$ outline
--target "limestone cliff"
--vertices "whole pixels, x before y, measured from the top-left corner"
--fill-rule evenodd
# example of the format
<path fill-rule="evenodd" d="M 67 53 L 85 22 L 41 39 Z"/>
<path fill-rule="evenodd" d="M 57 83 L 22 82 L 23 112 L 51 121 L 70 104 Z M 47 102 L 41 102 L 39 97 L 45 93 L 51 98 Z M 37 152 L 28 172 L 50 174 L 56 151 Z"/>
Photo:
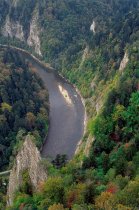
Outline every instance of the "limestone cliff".
<path fill-rule="evenodd" d="M 93 22 L 91 26 L 90 25 L 90 29 L 95 35 L 96 31 L 96 23 L 93 19 Z"/>
<path fill-rule="evenodd" d="M 40 46 L 41 46 L 40 42 L 39 33 L 38 23 L 39 15 L 38 17 L 38 13 L 35 9 L 30 25 L 30 29 L 29 36 L 27 40 L 27 44 L 30 46 L 35 48 L 35 52 L 39 55 L 41 56 L 42 55 L 41 53 Z"/>
<path fill-rule="evenodd" d="M 13 167 L 10 174 L 8 190 L 7 194 L 8 200 L 8 205 L 11 205 L 13 201 L 15 191 L 22 185 L 22 173 L 26 170 L 28 170 L 29 176 L 34 190 L 37 190 L 37 185 L 47 179 L 47 175 L 45 171 L 40 163 L 41 159 L 40 153 L 35 145 L 32 140 L 31 136 L 29 135 L 28 135 L 25 140 L 22 147 L 17 156 Z"/>
<path fill-rule="evenodd" d="M 125 52 L 124 56 L 120 64 L 120 66 L 119 70 L 122 71 L 126 68 L 126 64 L 127 65 L 129 60 L 127 52 Z"/>
<path fill-rule="evenodd" d="M 39 18 L 38 8 L 36 7 L 33 11 L 30 17 L 32 19 L 29 19 L 29 25 L 27 33 L 25 31 L 25 27 L 23 27 L 23 23 L 20 16 L 15 19 L 14 19 L 8 14 L 5 19 L 4 22 L 4 24 L 1 30 L 2 35 L 6 37 L 13 38 L 15 38 L 19 40 L 27 43 L 28 45 L 29 46 L 34 48 L 36 53 L 37 54 L 41 56 L 42 55 L 41 52 L 40 47 L 41 49 L 40 36 Z M 16 8 L 18 4 L 18 0 L 12 1 L 11 2 L 9 8 Z"/>
<path fill-rule="evenodd" d="M 9 37 L 12 38 L 14 37 L 20 40 L 20 41 L 24 41 L 25 40 L 23 30 L 23 26 L 18 22 L 20 21 L 12 21 L 9 17 L 9 15 L 7 15 L 5 22 L 5 24 L 3 28 L 2 33 L 5 37 Z"/>

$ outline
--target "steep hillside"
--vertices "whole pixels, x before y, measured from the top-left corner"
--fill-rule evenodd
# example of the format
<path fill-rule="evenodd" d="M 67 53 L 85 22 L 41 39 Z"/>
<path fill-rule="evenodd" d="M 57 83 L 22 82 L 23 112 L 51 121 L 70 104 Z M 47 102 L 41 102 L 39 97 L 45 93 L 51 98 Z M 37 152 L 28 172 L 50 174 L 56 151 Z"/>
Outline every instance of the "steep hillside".
<path fill-rule="evenodd" d="M 18 153 L 14 162 L 14 165 L 10 173 L 9 181 L 8 190 L 7 194 L 8 206 L 13 204 L 13 200 L 15 192 L 22 186 L 24 185 L 23 189 L 31 187 L 30 188 L 27 192 L 30 193 L 37 190 L 39 184 L 40 184 L 46 180 L 47 178 L 47 174 L 41 164 L 41 156 L 36 146 L 33 141 L 34 141 L 33 136 L 29 135 L 27 135 L 23 144 Z M 24 183 L 27 182 L 26 184 Z"/>
<path fill-rule="evenodd" d="M 36 138 L 36 143 L 38 147 L 41 147 L 43 141 L 48 129 L 48 94 L 44 87 L 43 83 L 40 79 L 36 74 L 32 72 L 28 65 L 23 62 L 19 55 L 15 53 L 10 50 L 6 50 L 0 49 L 0 111 L 0 155 L 1 153 L 0 162 L 0 169 L 9 163 L 9 159 L 11 155 L 15 156 L 18 148 L 23 137 L 27 132 L 31 132 Z"/>
<path fill-rule="evenodd" d="M 11 1 L 2 0 L 0 3 L 1 17 L 0 42 L 12 44 L 26 48 L 31 47 L 29 50 L 35 49 L 36 54 L 54 67 L 68 79 L 77 86 L 85 100 L 88 119 L 88 125 L 86 134 L 78 149 L 78 154 L 70 163 L 63 167 L 61 157 L 57 157 L 53 165 L 46 163 L 50 176 L 46 183 L 39 187 L 40 193 L 31 195 L 21 192 L 16 196 L 15 203 L 11 209 L 24 209 L 28 208 L 33 209 L 60 209 L 87 210 L 91 209 L 102 210 L 136 210 L 139 205 L 138 199 L 139 187 L 139 172 L 138 168 L 139 158 L 139 137 L 138 133 L 139 127 L 139 27 L 139 0 L 85 0 L 31 0 L 25 1 L 21 0 Z"/>
<path fill-rule="evenodd" d="M 49 0 L 37 1 L 38 0 L 20 1 L 3 1 L 0 3 L 1 12 L 1 42 L 7 42 L 3 36 L 8 38 L 8 42 L 18 45 L 23 46 L 26 44 L 34 47 L 37 54 L 42 55 L 45 60 L 50 63 L 64 75 L 79 87 L 84 97 L 90 98 L 94 93 L 95 84 L 98 84 L 103 78 L 104 82 L 113 77 L 119 68 L 121 60 L 123 59 L 126 48 L 138 39 L 138 27 L 139 23 L 138 10 L 138 1 L 136 0 L 131 1 L 127 0 L 121 1 L 112 1 L 102 0 L 96 1 L 89 0 L 85 1 L 75 0 L 59 0 L 53 1 Z"/>
<path fill-rule="evenodd" d="M 112 80 L 117 73 L 125 53 L 129 56 L 130 46 L 134 46 L 138 48 L 139 5 L 138 0 L 111 1 L 103 0 L 96 1 L 89 0 L 85 1 L 75 0 L 58 0 L 54 1 L 48 0 L 39 1 L 35 0 L 24 1 L 20 0 L 14 1 L 6 1 L 2 0 L 0 4 L 1 12 L 1 36 L 0 41 L 12 43 L 26 48 L 25 43 L 29 46 L 33 46 L 37 54 L 42 55 L 45 60 L 50 63 L 73 83 L 76 84 L 85 98 L 90 98 L 87 101 L 87 107 L 89 115 L 98 112 L 100 107 L 102 106 L 103 97 L 98 92 L 99 88 L 101 93 L 107 82 Z M 99 86 L 96 91 L 96 85 Z"/>

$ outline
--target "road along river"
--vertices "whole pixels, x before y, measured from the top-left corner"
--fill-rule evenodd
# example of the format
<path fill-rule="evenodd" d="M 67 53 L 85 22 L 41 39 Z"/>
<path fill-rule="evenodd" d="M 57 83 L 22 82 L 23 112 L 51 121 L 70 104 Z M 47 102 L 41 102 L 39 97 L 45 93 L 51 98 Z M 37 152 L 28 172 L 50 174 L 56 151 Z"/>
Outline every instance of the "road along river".
<path fill-rule="evenodd" d="M 49 118 L 50 122 L 48 135 L 46 138 L 44 145 L 42 149 L 42 157 L 49 157 L 53 159 L 55 158 L 57 154 L 66 154 L 69 160 L 71 159 L 75 153 L 77 146 L 79 142 L 83 136 L 84 132 L 85 113 L 85 109 L 80 96 L 77 92 L 74 87 L 61 77 L 52 69 L 48 67 L 32 55 L 22 49 L 11 47 L 14 50 L 18 51 L 22 57 L 29 61 L 33 67 L 34 67 L 46 86 L 49 93 L 50 110 L 50 114 Z"/>

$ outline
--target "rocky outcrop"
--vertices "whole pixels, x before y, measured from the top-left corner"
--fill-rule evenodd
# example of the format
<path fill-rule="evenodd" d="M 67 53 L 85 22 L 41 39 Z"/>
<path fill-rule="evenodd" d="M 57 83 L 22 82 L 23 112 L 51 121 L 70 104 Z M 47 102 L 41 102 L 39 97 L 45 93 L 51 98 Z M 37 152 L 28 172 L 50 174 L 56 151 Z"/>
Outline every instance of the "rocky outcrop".
<path fill-rule="evenodd" d="M 90 134 L 89 136 L 86 143 L 84 151 L 84 154 L 87 158 L 89 156 L 90 150 L 92 145 L 94 141 L 94 136 L 93 138 Z"/>
<path fill-rule="evenodd" d="M 30 29 L 29 36 L 27 40 L 28 45 L 35 48 L 35 52 L 39 55 L 41 56 L 42 54 L 40 49 L 41 47 L 39 35 L 39 31 L 40 31 L 38 27 L 38 20 L 39 18 L 38 13 L 35 9 L 30 25 Z"/>
<path fill-rule="evenodd" d="M 122 71 L 125 69 L 127 64 L 129 60 L 127 52 L 125 52 L 124 57 L 121 62 L 120 65 L 120 66 L 119 70 Z"/>
<path fill-rule="evenodd" d="M 24 143 L 16 158 L 15 163 L 12 169 L 10 174 L 8 190 L 7 194 L 8 200 L 8 205 L 11 205 L 13 201 L 15 191 L 22 185 L 22 173 L 26 170 L 28 170 L 29 176 L 34 190 L 37 190 L 37 185 L 47 179 L 47 175 L 45 171 L 40 163 L 41 159 L 40 153 L 35 145 L 32 140 L 32 138 L 29 134 L 26 138 Z"/>
<path fill-rule="evenodd" d="M 20 40 L 20 41 L 24 41 L 25 40 L 23 31 L 23 27 L 17 20 L 16 22 L 11 20 L 10 20 L 9 16 L 7 16 L 5 22 L 5 24 L 3 28 L 2 33 L 5 37 L 9 37 L 12 38 L 14 37 Z"/>
<path fill-rule="evenodd" d="M 96 24 L 94 20 L 93 21 L 93 22 L 91 26 L 90 25 L 90 29 L 95 35 L 96 31 Z"/>
<path fill-rule="evenodd" d="M 96 103 L 96 107 L 95 107 L 96 109 L 97 115 L 101 109 L 103 104 L 100 98 L 100 100 L 99 100 L 98 98 L 98 101 Z"/>
<path fill-rule="evenodd" d="M 12 0 L 11 2 L 13 7 L 17 7 L 17 5 L 19 1 L 20 0 Z"/>
<path fill-rule="evenodd" d="M 95 76 L 90 85 L 92 90 L 94 91 L 95 90 L 97 85 L 96 84 L 97 76 Z"/>
<path fill-rule="evenodd" d="M 6 37 L 14 38 L 14 37 L 20 40 L 21 41 L 27 42 L 27 43 L 29 46 L 34 48 L 36 53 L 37 54 L 41 56 L 42 56 L 40 48 L 41 48 L 40 37 L 40 30 L 38 24 L 39 18 L 38 11 L 36 8 L 33 13 L 32 18 L 30 22 L 30 25 L 28 33 L 29 34 L 27 38 L 25 35 L 25 31 L 24 33 L 23 27 L 19 20 L 13 21 L 15 20 L 10 19 L 9 15 L 7 15 L 4 26 L 3 27 L 2 31 L 2 35 Z M 12 6 L 16 7 L 18 2 L 17 0 L 12 2 Z"/>

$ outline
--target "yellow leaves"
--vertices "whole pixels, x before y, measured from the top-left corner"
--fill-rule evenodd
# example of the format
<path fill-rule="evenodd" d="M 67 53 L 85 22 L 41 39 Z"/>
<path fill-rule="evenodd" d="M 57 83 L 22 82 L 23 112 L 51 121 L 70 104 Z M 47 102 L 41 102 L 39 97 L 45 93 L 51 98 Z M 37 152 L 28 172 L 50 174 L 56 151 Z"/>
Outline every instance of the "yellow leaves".
<path fill-rule="evenodd" d="M 125 107 L 122 105 L 118 104 L 115 109 L 115 111 L 112 117 L 114 121 L 116 121 L 120 118 L 121 118 L 123 111 L 124 113 Z"/>
<path fill-rule="evenodd" d="M 4 111 L 9 111 L 10 113 L 12 109 L 12 105 L 11 107 L 7 102 L 6 104 L 5 102 L 1 104 L 1 109 L 4 113 Z"/>
<path fill-rule="evenodd" d="M 104 210 L 113 210 L 113 209 L 110 202 L 113 197 L 113 194 L 109 192 L 102 192 L 104 193 L 100 193 L 102 194 L 96 198 L 95 203 L 96 209 L 99 210 L 103 209 Z"/>
<path fill-rule="evenodd" d="M 136 208 L 138 205 L 138 200 L 139 184 L 139 177 L 135 177 L 137 178 L 133 181 L 130 181 L 126 187 L 121 191 L 115 194 L 113 194 L 109 192 L 102 192 L 100 196 L 98 196 L 95 200 L 95 204 L 96 210 L 131 210 L 136 209 Z M 131 206 L 133 207 L 128 207 Z"/>
<path fill-rule="evenodd" d="M 62 204 L 55 204 L 52 206 L 50 206 L 48 210 L 65 210 L 65 209 Z"/>
<path fill-rule="evenodd" d="M 119 204 L 117 206 L 117 210 L 133 210 L 129 207 L 127 207 L 123 205 Z"/>

